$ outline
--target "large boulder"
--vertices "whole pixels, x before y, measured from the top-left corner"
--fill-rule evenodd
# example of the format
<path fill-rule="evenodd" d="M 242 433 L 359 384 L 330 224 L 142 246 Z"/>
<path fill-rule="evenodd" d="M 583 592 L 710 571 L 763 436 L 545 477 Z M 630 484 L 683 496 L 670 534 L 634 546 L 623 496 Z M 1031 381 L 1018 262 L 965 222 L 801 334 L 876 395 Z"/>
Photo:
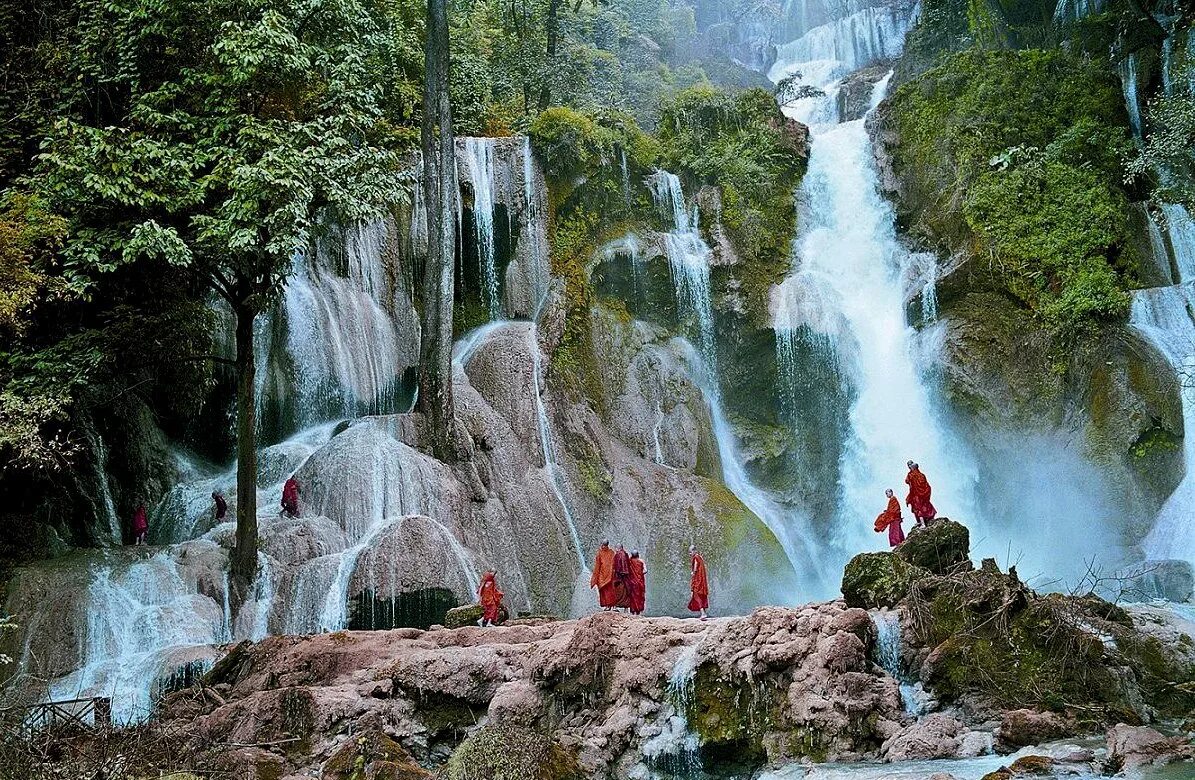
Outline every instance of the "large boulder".
<path fill-rule="evenodd" d="M 1131 771 L 1140 767 L 1150 765 L 1162 765 L 1183 761 L 1195 761 L 1195 745 L 1181 737 L 1168 737 L 1151 728 L 1119 723 L 1107 731 L 1108 768 L 1117 771 Z"/>
<path fill-rule="evenodd" d="M 433 780 L 434 775 L 420 766 L 403 747 L 380 731 L 375 730 L 359 734 L 347 741 L 330 757 L 321 770 L 320 780 Z"/>
<path fill-rule="evenodd" d="M 446 780 L 581 780 L 582 775 L 575 753 L 563 747 L 547 735 L 531 730 L 506 726 L 485 726 L 461 743 L 448 762 L 445 774 Z"/>
<path fill-rule="evenodd" d="M 903 543 L 895 549 L 896 556 L 912 566 L 927 570 L 935 574 L 945 575 L 957 570 L 971 569 L 969 558 L 969 532 L 966 526 L 946 518 L 942 518 L 925 527 L 914 528 Z"/>
<path fill-rule="evenodd" d="M 848 606 L 869 609 L 895 606 L 906 597 L 913 581 L 927 572 L 909 563 L 903 558 L 889 552 L 859 554 L 850 560 L 844 570 L 841 588 L 843 596 Z"/>
<path fill-rule="evenodd" d="M 1041 744 L 1050 740 L 1057 739 L 1072 731 L 1074 727 L 1058 714 L 1046 711 L 1022 708 L 1003 712 L 997 735 L 1001 749 L 1010 751 L 1022 747 Z"/>

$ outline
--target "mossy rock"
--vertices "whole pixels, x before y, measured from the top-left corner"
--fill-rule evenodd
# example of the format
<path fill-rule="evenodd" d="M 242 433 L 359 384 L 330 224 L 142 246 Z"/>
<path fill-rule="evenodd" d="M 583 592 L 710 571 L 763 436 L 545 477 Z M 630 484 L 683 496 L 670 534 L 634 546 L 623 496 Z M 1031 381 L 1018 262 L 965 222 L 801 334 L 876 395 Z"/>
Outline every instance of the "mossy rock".
<path fill-rule="evenodd" d="M 482 617 L 483 611 L 480 604 L 469 604 L 453 608 L 447 611 L 444 617 L 443 625 L 447 628 L 454 629 L 477 624 Z M 504 604 L 499 609 L 497 624 L 504 624 L 508 618 L 508 612 Z"/>
<path fill-rule="evenodd" d="M 963 570 L 971 568 L 969 560 L 969 530 L 962 524 L 943 518 L 924 528 L 914 528 L 903 543 L 896 548 L 895 553 L 899 558 L 911 565 L 939 575 L 945 575 L 958 570 Z"/>
<path fill-rule="evenodd" d="M 463 741 L 449 759 L 443 773 L 444 780 L 581 780 L 582 775 L 575 752 L 566 749 L 547 735 L 535 731 L 507 726 L 485 726 Z"/>
<path fill-rule="evenodd" d="M 848 606 L 869 609 L 894 606 L 906 597 L 914 580 L 928 573 L 890 552 L 858 554 L 845 566 L 841 588 L 843 596 Z"/>
<path fill-rule="evenodd" d="M 360 734 L 343 744 L 327 761 L 321 771 L 321 780 L 432 780 L 435 776 L 424 769 L 395 741 L 379 731 L 371 731 Z"/>
<path fill-rule="evenodd" d="M 1017 759 L 1008 767 L 1014 776 L 1047 776 L 1053 773 L 1055 760 L 1047 756 L 1037 755 L 1028 755 Z"/>

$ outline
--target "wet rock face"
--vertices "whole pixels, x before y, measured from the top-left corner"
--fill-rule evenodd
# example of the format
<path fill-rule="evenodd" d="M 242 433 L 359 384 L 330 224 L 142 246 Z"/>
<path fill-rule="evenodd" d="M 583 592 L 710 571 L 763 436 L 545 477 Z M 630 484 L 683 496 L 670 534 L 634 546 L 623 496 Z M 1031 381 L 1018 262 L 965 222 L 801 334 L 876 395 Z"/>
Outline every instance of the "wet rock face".
<path fill-rule="evenodd" d="M 970 568 L 969 553 L 969 530 L 961 524 L 945 518 L 940 518 L 924 528 L 919 527 L 911 529 L 904 543 L 895 548 L 895 555 L 910 565 L 940 575 L 948 574 L 961 568 Z"/>
<path fill-rule="evenodd" d="M 864 553 L 854 556 L 845 568 L 841 587 L 844 599 L 848 606 L 870 609 L 895 606 L 905 598 L 913 581 L 925 573 L 906 562 L 904 558 L 890 552 Z"/>
<path fill-rule="evenodd" d="M 245 649 L 233 663 L 219 665 L 206 682 L 224 692 L 220 704 L 181 693 L 167 697 L 161 717 L 192 735 L 191 746 L 202 755 L 232 742 L 248 745 L 299 736 L 286 747 L 282 774 L 306 774 L 322 766 L 326 776 L 340 779 L 346 766 L 377 767 L 377 778 L 389 778 L 390 764 L 405 768 L 404 750 L 426 767 L 440 767 L 451 779 L 519 777 L 512 767 L 539 767 L 537 777 L 625 777 L 646 755 L 679 756 L 689 740 L 697 739 L 699 758 L 710 772 L 732 760 L 752 766 L 806 757 L 823 760 L 844 756 L 877 756 L 881 743 L 899 731 L 903 717 L 897 683 L 868 661 L 872 626 L 866 613 L 835 603 L 792 609 L 766 608 L 741 618 L 718 618 L 705 622 L 604 613 L 579 620 L 480 628 L 335 633 L 306 637 L 273 637 Z"/>

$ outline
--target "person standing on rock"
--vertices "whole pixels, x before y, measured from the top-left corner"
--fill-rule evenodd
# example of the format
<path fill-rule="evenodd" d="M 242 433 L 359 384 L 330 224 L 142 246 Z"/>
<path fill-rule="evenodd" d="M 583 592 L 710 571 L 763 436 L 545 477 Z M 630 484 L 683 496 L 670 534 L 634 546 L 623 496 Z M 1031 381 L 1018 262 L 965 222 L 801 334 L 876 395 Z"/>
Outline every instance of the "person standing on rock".
<path fill-rule="evenodd" d="M 615 552 L 613 563 L 614 581 L 616 592 L 616 607 L 629 609 L 631 605 L 630 598 L 630 580 L 631 576 L 630 557 L 623 545 L 619 544 Z"/>
<path fill-rule="evenodd" d="M 885 493 L 888 500 L 887 507 L 876 519 L 874 528 L 877 533 L 882 532 L 886 527 L 888 531 L 890 547 L 895 547 L 906 539 L 901 525 L 902 521 L 900 502 L 895 498 L 893 489 L 887 489 Z"/>
<path fill-rule="evenodd" d="M 139 503 L 133 514 L 132 527 L 135 545 L 143 545 L 147 544 L 147 539 L 148 525 L 146 508 L 143 503 Z"/>
<path fill-rule="evenodd" d="M 284 485 L 281 502 L 282 510 L 283 514 L 292 518 L 297 518 L 299 515 L 300 488 L 297 480 L 293 475 L 286 480 Z"/>
<path fill-rule="evenodd" d="M 504 593 L 498 589 L 496 581 L 496 573 L 492 570 L 487 570 L 483 576 L 478 592 L 479 602 L 482 608 L 482 617 L 478 620 L 478 624 L 483 627 L 492 626 L 498 621 L 501 606 Z"/>
<path fill-rule="evenodd" d="M 707 611 L 709 604 L 709 592 L 707 572 L 704 560 L 694 544 L 689 549 L 691 560 L 691 598 L 687 608 L 691 611 L 699 612 L 701 621 L 707 620 Z"/>
<path fill-rule="evenodd" d="M 217 524 L 223 522 L 226 518 L 228 506 L 226 500 L 220 491 L 213 491 L 212 496 L 214 507 L 214 519 Z"/>
<path fill-rule="evenodd" d="M 926 477 L 920 470 L 918 464 L 911 460 L 906 463 L 909 470 L 906 479 L 906 484 L 910 487 L 905 503 L 910 507 L 919 527 L 926 526 L 936 518 L 936 510 L 930 500 L 932 489 Z"/>
<path fill-rule="evenodd" d="M 609 611 L 617 605 L 618 597 L 614 580 L 614 551 L 610 549 L 608 540 L 603 540 L 597 554 L 591 578 L 591 588 L 598 587 L 599 604 L 603 609 Z"/>
<path fill-rule="evenodd" d="M 632 614 L 638 615 L 642 614 L 645 608 L 645 565 L 637 550 L 633 550 L 630 555 L 629 561 L 630 575 L 628 587 L 629 591 L 630 610 Z"/>

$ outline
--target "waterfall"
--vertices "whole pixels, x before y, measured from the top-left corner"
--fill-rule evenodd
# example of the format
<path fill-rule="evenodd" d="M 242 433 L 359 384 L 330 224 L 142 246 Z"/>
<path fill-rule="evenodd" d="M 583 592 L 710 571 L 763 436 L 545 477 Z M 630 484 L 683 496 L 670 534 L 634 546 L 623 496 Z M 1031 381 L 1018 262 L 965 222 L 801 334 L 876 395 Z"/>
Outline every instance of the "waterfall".
<path fill-rule="evenodd" d="M 1125 102 L 1134 134 L 1139 138 L 1143 135 L 1143 129 L 1140 102 L 1138 92 L 1138 52 L 1133 52 L 1125 57 L 1118 65 L 1118 69 L 1123 87 Z"/>
<path fill-rule="evenodd" d="M 686 314 L 696 319 L 699 346 L 709 371 L 715 375 L 717 366 L 709 265 L 711 250 L 699 236 L 696 206 L 691 217 L 688 213 L 680 181 L 675 174 L 660 170 L 647 180 L 657 207 L 672 220 L 672 230 L 665 235 L 665 246 L 678 306 L 678 315 L 683 319 Z"/>
<path fill-rule="evenodd" d="M 1192 525 L 1190 508 L 1195 504 L 1195 422 L 1195 389 L 1191 380 L 1195 373 L 1195 283 L 1187 282 L 1175 286 L 1134 291 L 1130 323 L 1155 345 L 1173 367 L 1180 381 L 1184 429 L 1184 456 L 1186 471 L 1181 483 L 1169 497 L 1159 513 L 1153 528 L 1144 541 L 1146 559 L 1183 559 L 1195 565 L 1195 530 Z"/>
<path fill-rule="evenodd" d="M 1163 203 L 1158 205 L 1165 218 L 1166 235 L 1170 250 L 1169 255 L 1173 260 L 1173 270 L 1177 275 L 1177 282 L 1195 281 L 1195 222 L 1182 205 Z M 1155 252 L 1159 252 L 1159 259 L 1165 262 L 1167 257 L 1165 246 L 1159 247 L 1155 240 L 1154 245 Z"/>
<path fill-rule="evenodd" d="M 906 713 L 915 716 L 925 713 L 924 694 L 919 683 L 915 683 L 905 670 L 902 657 L 903 651 L 899 613 L 892 611 L 870 611 L 870 618 L 876 630 L 876 654 L 882 668 L 899 683 L 901 700 Z"/>
<path fill-rule="evenodd" d="M 465 153 L 468 173 L 473 191 L 473 211 L 474 233 L 478 249 L 483 290 L 483 301 L 491 319 L 497 319 L 501 316 L 494 233 L 494 139 L 468 136 L 465 140 Z"/>
<path fill-rule="evenodd" d="M 894 58 L 901 53 L 905 37 L 914 17 L 908 7 L 880 5 L 858 9 L 848 15 L 809 30 L 795 40 L 777 47 L 776 59 L 767 76 L 776 83 L 790 74 L 800 72 L 802 83 L 824 87 L 853 71 L 877 61 Z"/>
<path fill-rule="evenodd" d="M 542 183 L 537 186 L 536 166 L 529 136 L 524 136 L 522 147 L 523 198 L 524 204 L 524 230 L 519 240 L 520 250 L 523 245 L 529 246 L 528 252 L 531 262 L 531 279 L 530 298 L 532 304 L 543 299 L 548 291 L 551 279 L 546 227 L 543 222 L 547 210 Z"/>
<path fill-rule="evenodd" d="M 665 777 L 681 780 L 704 778 L 702 761 L 699 753 L 700 741 L 699 736 L 691 730 L 685 714 L 694 707 L 695 679 L 698 655 L 695 644 L 683 647 L 670 672 L 665 692 L 668 704 L 658 733 L 642 745 L 641 754 L 647 763 L 664 773 Z"/>
<path fill-rule="evenodd" d="M 1054 20 L 1061 23 L 1078 21 L 1092 14 L 1099 13 L 1103 10 L 1104 0 L 1058 0 L 1053 16 Z"/>
<path fill-rule="evenodd" d="M 666 418 L 663 412 L 661 403 L 657 400 L 656 409 L 656 420 L 652 427 L 653 461 L 658 464 L 663 465 L 665 464 L 660 437 L 660 430 Z"/>

